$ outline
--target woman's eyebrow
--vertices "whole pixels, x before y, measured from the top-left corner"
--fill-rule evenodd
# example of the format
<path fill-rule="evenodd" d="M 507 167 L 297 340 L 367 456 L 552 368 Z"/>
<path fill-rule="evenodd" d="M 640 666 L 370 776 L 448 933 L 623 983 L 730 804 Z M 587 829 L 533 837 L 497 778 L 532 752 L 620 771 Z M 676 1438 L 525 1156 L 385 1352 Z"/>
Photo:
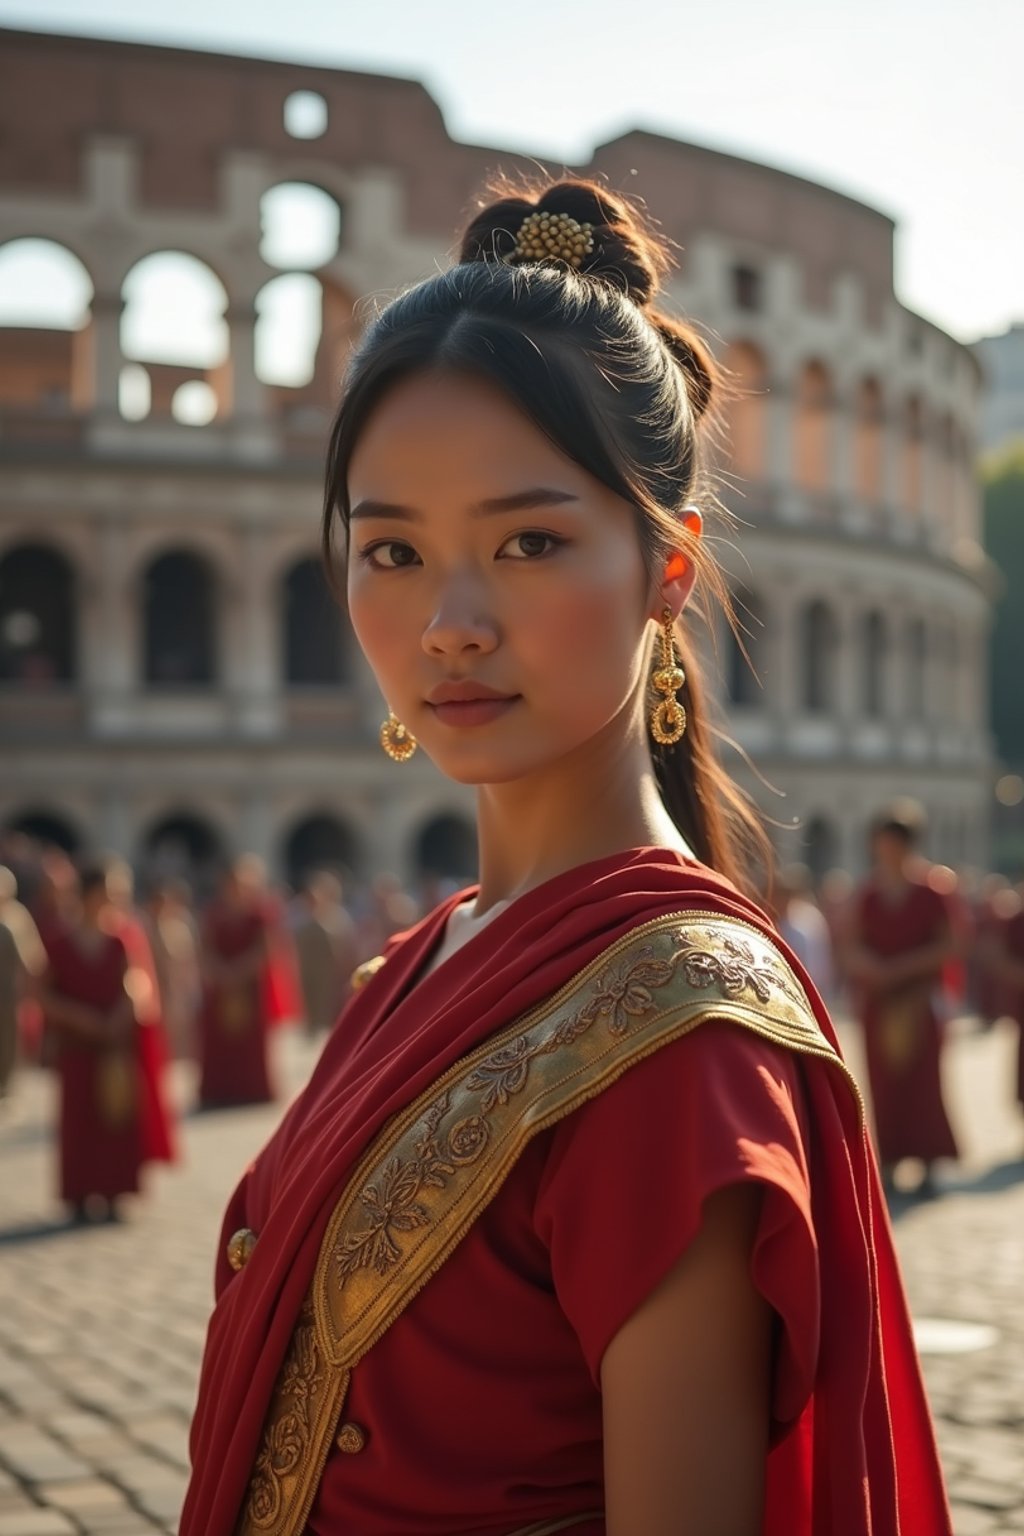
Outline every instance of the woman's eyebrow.
<path fill-rule="evenodd" d="M 551 487 L 534 487 L 504 496 L 486 499 L 469 508 L 470 515 L 476 517 L 516 511 L 529 508 L 579 502 L 579 498 L 574 494 Z M 403 521 L 422 521 L 422 515 L 415 508 L 365 498 L 350 510 L 350 521 L 362 518 L 387 518 Z"/>

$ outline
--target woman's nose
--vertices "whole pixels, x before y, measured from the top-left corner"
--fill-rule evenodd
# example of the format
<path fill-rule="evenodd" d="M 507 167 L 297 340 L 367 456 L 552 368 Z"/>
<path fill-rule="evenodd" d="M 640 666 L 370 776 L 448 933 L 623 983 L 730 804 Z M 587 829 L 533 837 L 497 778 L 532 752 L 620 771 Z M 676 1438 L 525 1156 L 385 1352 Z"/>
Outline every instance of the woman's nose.
<path fill-rule="evenodd" d="M 480 592 L 459 584 L 448 589 L 439 599 L 434 613 L 423 633 L 423 646 L 426 652 L 435 656 L 456 655 L 469 651 L 488 653 L 496 647 L 498 638 L 496 626 L 492 618 L 488 615 Z"/>

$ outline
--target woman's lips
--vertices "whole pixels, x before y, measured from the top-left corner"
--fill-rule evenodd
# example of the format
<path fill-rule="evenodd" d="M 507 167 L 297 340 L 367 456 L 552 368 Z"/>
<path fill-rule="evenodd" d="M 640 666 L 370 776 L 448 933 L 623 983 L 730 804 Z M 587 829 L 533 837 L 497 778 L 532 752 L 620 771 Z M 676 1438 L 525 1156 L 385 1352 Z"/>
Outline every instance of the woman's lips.
<path fill-rule="evenodd" d="M 519 700 L 521 695 L 505 697 L 480 698 L 431 704 L 430 707 L 441 722 L 455 727 L 471 727 L 487 725 L 505 715 Z"/>

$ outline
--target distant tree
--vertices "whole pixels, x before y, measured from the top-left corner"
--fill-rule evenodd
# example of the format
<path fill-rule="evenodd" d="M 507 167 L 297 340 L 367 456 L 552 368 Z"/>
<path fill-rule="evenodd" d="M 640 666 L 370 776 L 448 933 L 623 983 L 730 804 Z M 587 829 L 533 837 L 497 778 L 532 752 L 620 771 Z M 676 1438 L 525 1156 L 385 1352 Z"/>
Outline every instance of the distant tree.
<path fill-rule="evenodd" d="M 1024 763 L 1024 565 L 1024 440 L 1017 441 L 984 466 L 984 538 L 986 551 L 1000 573 L 1003 588 L 996 605 L 991 646 L 991 719 L 998 754 L 1003 761 L 1014 766 Z"/>

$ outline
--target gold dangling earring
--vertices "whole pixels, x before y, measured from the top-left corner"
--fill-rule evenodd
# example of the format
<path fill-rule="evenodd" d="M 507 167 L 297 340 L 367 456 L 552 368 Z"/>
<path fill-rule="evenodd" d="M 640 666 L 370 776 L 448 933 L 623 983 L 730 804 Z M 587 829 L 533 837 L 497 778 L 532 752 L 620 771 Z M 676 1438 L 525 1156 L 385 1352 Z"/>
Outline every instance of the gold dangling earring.
<path fill-rule="evenodd" d="M 397 718 L 391 710 L 388 717 L 381 725 L 379 739 L 384 752 L 393 760 L 400 763 L 408 761 L 415 753 L 419 743 Z"/>
<path fill-rule="evenodd" d="M 649 724 L 652 738 L 661 745 L 673 745 L 681 739 L 686 729 L 687 719 L 685 708 L 674 695 L 685 683 L 685 675 L 675 656 L 673 641 L 673 615 L 667 606 L 663 611 L 661 630 L 659 635 L 660 659 L 651 679 L 654 691 L 665 696 L 652 709 Z"/>

